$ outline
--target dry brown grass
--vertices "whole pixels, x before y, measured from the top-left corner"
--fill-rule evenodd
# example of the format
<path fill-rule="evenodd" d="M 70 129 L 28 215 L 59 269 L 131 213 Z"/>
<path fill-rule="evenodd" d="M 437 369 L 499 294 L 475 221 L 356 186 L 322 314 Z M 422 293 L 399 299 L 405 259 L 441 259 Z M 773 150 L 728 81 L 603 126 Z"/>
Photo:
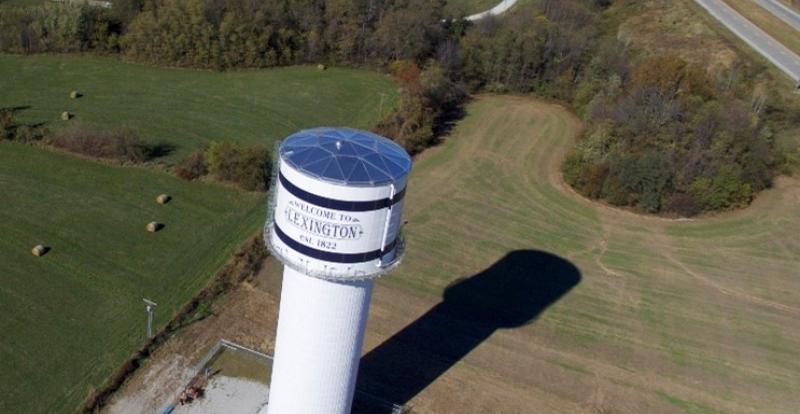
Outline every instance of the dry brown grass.
<path fill-rule="evenodd" d="M 800 0 L 779 0 L 783 3 L 789 6 L 799 12 L 800 12 Z"/>
<path fill-rule="evenodd" d="M 652 54 L 662 54 L 666 52 L 680 56 L 690 62 L 703 65 L 711 72 L 729 68 L 740 62 L 735 50 L 716 34 L 687 2 L 680 0 L 644 0 L 630 17 L 621 24 L 618 37 L 622 42 L 630 42 L 636 49 Z"/>
<path fill-rule="evenodd" d="M 742 15 L 785 46 L 796 53 L 800 54 L 800 33 L 764 8 L 749 0 L 723 0 Z"/>

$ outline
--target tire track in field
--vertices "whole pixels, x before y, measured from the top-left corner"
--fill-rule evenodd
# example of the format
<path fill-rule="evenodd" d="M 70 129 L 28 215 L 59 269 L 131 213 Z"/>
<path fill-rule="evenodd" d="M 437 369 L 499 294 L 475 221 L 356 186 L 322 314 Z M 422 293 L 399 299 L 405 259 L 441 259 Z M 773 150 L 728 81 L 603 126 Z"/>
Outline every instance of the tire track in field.
<path fill-rule="evenodd" d="M 800 314 L 800 308 L 794 307 L 758 297 L 738 290 L 729 288 L 724 286 L 720 283 L 702 275 L 692 270 L 685 264 L 677 259 L 669 252 L 666 251 L 662 254 L 670 261 L 681 268 L 687 274 L 704 284 L 711 287 L 723 294 L 734 298 L 769 307 L 778 310 L 796 314 Z"/>
<path fill-rule="evenodd" d="M 650 252 L 665 259 L 705 285 L 727 296 L 779 310 L 794 313 L 800 313 L 800 308 L 763 298 L 726 286 L 722 283 L 689 268 L 687 264 L 677 259 L 673 251 L 675 246 L 672 237 L 666 234 L 665 226 L 670 225 L 691 224 L 705 221 L 710 218 L 693 219 L 652 216 L 625 209 L 613 207 L 598 201 L 590 200 L 579 194 L 563 180 L 560 164 L 574 140 L 570 140 L 550 157 L 548 180 L 551 186 L 582 203 L 590 206 L 597 210 L 602 223 L 603 235 L 597 242 L 600 252 L 595 255 L 594 262 L 606 275 L 621 277 L 620 271 L 612 269 L 605 264 L 602 259 L 608 251 L 608 238 L 613 234 L 625 233 L 632 236 L 642 232 L 632 231 L 624 227 L 638 227 L 646 232 L 650 231 L 659 236 L 649 238 L 647 244 Z M 792 208 L 785 206 L 800 199 L 800 188 L 796 179 L 781 177 L 770 194 L 764 195 L 749 207 L 741 210 L 716 214 L 711 216 L 712 220 L 739 219 L 745 217 L 779 216 Z M 797 256 L 800 252 L 791 250 L 784 234 L 776 235 L 774 231 L 764 231 L 760 233 L 737 234 L 723 237 L 729 240 L 739 241 L 753 238 L 753 244 L 761 236 L 766 237 L 778 247 L 784 257 L 790 260 Z M 775 219 L 773 228 L 780 228 Z M 714 244 L 714 240 L 709 240 L 708 244 Z"/>

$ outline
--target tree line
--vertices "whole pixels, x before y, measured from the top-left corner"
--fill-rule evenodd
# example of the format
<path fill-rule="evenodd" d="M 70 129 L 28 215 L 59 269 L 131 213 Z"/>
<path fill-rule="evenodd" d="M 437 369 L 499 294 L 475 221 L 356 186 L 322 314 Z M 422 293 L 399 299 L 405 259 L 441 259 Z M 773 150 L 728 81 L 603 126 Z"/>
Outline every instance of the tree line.
<path fill-rule="evenodd" d="M 564 164 L 565 179 L 585 195 L 604 200 L 615 205 L 635 207 L 648 212 L 668 212 L 683 216 L 690 216 L 702 212 L 747 205 L 756 193 L 770 186 L 781 157 L 774 144 L 765 114 L 764 91 L 750 91 L 749 96 L 723 79 L 712 79 L 702 67 L 687 62 L 676 56 L 652 56 L 637 65 L 622 65 L 623 72 L 597 74 L 608 80 L 603 88 L 594 93 L 584 107 L 586 131 Z"/>
<path fill-rule="evenodd" d="M 46 5 L 38 8 L 0 10 L 0 51 L 19 53 L 90 51 L 119 54 L 128 59 L 158 65 L 224 70 L 322 62 L 332 64 L 375 68 L 393 73 L 400 80 L 399 98 L 394 111 L 376 125 L 377 131 L 398 141 L 413 154 L 435 143 L 461 113 L 461 106 L 471 91 L 531 93 L 568 103 L 584 117 L 585 130 L 563 167 L 566 180 L 586 196 L 646 211 L 689 215 L 747 204 L 758 191 L 768 187 L 782 160 L 769 128 L 770 117 L 781 111 L 765 99 L 768 93 L 741 84 L 670 55 L 652 57 L 618 42 L 611 0 L 532 0 L 501 17 L 490 17 L 474 23 L 445 17 L 443 0 L 116 0 L 110 10 L 75 4 Z"/>

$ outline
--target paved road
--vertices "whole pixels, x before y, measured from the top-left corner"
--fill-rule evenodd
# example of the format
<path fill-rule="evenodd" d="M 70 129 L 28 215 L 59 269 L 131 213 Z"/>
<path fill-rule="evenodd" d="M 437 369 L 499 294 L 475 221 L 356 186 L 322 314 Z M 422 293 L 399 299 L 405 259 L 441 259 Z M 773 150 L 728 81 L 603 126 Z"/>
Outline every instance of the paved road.
<path fill-rule="evenodd" d="M 800 31 L 800 15 L 794 10 L 780 1 L 778 0 L 753 0 L 759 5 L 792 27 L 796 30 Z"/>
<path fill-rule="evenodd" d="M 480 13 L 475 14 L 465 17 L 465 20 L 474 21 L 487 17 L 491 15 L 498 15 L 503 13 L 515 5 L 519 0 L 502 0 L 500 3 L 491 9 Z"/>
<path fill-rule="evenodd" d="M 785 73 L 800 86 L 800 56 L 784 46 L 730 7 L 723 0 L 694 0 L 730 30 Z"/>

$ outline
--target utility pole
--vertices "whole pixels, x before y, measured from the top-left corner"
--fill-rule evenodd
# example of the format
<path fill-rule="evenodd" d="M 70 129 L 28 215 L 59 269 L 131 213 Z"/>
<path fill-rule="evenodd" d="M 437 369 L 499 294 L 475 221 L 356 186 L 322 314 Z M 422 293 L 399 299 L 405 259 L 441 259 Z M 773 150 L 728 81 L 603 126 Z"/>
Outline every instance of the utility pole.
<path fill-rule="evenodd" d="M 157 306 L 156 303 L 148 299 L 144 298 L 143 300 L 145 304 L 145 309 L 148 315 L 147 326 L 147 337 L 150 338 L 153 336 L 152 331 L 152 327 L 153 317 L 154 311 Z"/>

